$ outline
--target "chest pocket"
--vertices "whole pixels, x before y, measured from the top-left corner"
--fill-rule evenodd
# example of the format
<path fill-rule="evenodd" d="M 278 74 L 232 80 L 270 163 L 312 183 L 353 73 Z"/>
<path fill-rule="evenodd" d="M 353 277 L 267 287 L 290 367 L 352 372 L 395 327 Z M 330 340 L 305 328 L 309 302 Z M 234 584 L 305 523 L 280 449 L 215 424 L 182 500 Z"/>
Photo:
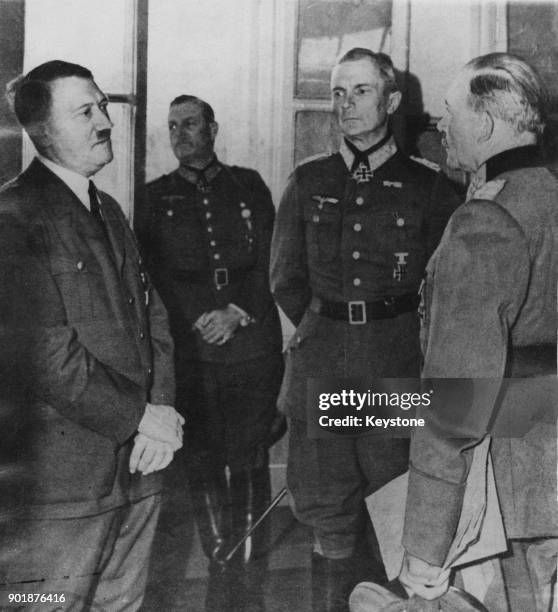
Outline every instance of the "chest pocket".
<path fill-rule="evenodd" d="M 342 225 L 342 215 L 340 202 L 336 203 L 319 203 L 315 201 L 310 201 L 304 205 L 304 217 L 306 228 L 306 234 L 307 246 L 310 257 L 325 262 L 333 261 L 339 255 Z"/>
<path fill-rule="evenodd" d="M 206 265 L 206 252 L 207 238 L 204 226 L 194 205 L 187 202 L 184 197 L 175 196 L 166 198 L 153 214 L 151 232 L 153 236 L 153 246 L 160 260 L 166 265 L 170 265 L 183 269 L 198 269 Z"/>
<path fill-rule="evenodd" d="M 104 289 L 104 278 L 99 264 L 93 259 L 74 259 L 63 257 L 56 257 L 51 260 L 51 273 L 58 287 L 63 300 L 68 322 L 89 320 L 95 315 L 94 308 L 96 301 L 95 297 L 99 294 L 98 290 L 101 285 Z"/>

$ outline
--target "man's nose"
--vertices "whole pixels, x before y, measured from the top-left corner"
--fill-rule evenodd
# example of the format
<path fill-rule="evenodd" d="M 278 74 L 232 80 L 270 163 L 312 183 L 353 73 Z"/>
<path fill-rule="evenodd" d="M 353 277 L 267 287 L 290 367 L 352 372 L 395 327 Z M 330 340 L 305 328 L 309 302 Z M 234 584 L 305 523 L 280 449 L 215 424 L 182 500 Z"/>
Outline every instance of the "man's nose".
<path fill-rule="evenodd" d="M 354 97 L 351 93 L 347 94 L 343 97 L 341 107 L 346 108 L 354 104 Z"/>
<path fill-rule="evenodd" d="M 98 108 L 95 114 L 95 126 L 97 131 L 105 130 L 107 129 L 111 129 L 114 125 L 110 118 L 109 114 L 107 110 L 104 111 Z"/>
<path fill-rule="evenodd" d="M 438 131 L 444 133 L 447 126 L 447 118 L 445 114 L 438 120 L 438 121 L 436 126 Z"/>

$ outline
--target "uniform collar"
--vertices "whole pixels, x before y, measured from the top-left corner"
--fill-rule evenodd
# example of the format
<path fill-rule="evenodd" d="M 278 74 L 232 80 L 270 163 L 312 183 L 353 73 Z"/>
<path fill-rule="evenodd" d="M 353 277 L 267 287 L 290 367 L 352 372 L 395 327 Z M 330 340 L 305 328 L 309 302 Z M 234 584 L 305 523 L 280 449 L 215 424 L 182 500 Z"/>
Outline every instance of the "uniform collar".
<path fill-rule="evenodd" d="M 492 157 L 486 161 L 486 181 L 492 180 L 502 173 L 522 168 L 542 166 L 543 162 L 540 148 L 536 145 L 528 145 L 506 150 Z"/>
<path fill-rule="evenodd" d="M 389 140 L 379 149 L 371 153 L 368 157 L 371 172 L 375 170 L 381 166 L 397 152 L 397 146 L 392 135 Z M 339 152 L 343 159 L 346 166 L 349 171 L 353 165 L 355 155 L 351 152 L 343 139 L 340 147 Z"/>
<path fill-rule="evenodd" d="M 468 200 L 474 197 L 475 193 L 488 182 L 493 180 L 503 173 L 521 168 L 536 167 L 543 165 L 543 159 L 541 149 L 536 145 L 527 145 L 506 150 L 490 158 L 473 173 L 472 173 L 466 199 Z"/>
<path fill-rule="evenodd" d="M 90 203 L 88 190 L 89 186 L 89 179 L 77 173 L 59 165 L 40 154 L 37 155 L 38 160 L 59 178 L 76 196 L 85 207 L 89 210 L 90 208 Z"/>
<path fill-rule="evenodd" d="M 177 172 L 180 177 L 191 183 L 198 184 L 202 176 L 206 183 L 210 183 L 217 175 L 221 170 L 222 166 L 216 155 L 215 155 L 209 164 L 203 169 L 197 169 L 190 166 L 178 166 Z"/>

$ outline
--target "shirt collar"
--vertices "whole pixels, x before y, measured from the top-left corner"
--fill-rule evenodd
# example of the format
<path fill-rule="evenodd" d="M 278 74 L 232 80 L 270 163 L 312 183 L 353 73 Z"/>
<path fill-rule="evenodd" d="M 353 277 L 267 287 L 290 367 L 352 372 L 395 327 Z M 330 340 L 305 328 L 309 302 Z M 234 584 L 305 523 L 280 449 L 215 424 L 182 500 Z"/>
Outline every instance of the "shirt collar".
<path fill-rule="evenodd" d="M 368 157 L 371 172 L 375 170 L 381 166 L 397 152 L 397 146 L 394 138 L 392 135 L 391 138 L 386 142 L 384 146 L 370 154 Z M 348 170 L 352 167 L 354 160 L 354 154 L 349 150 L 343 138 L 339 151 L 340 155 L 341 155 Z"/>
<path fill-rule="evenodd" d="M 89 183 L 89 179 L 50 160 L 38 153 L 37 157 L 41 163 L 47 167 L 51 171 L 66 184 L 88 210 L 90 209 L 90 204 L 88 191 Z"/>

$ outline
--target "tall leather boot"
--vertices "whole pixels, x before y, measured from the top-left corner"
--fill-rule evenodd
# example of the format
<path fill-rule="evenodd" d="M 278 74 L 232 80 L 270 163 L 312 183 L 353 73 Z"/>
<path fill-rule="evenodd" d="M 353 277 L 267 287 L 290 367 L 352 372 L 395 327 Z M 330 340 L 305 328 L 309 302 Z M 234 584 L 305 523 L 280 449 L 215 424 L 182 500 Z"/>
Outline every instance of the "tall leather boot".
<path fill-rule="evenodd" d="M 199 472 L 195 475 L 190 477 L 190 493 L 193 505 L 195 518 L 202 547 L 209 561 L 209 575 L 205 606 L 206 612 L 226 612 L 230 610 L 231 600 L 231 589 L 233 577 L 229 566 L 225 560 L 232 533 L 232 521 L 230 488 L 224 470 L 209 470 L 204 474 Z"/>
<path fill-rule="evenodd" d="M 348 598 L 355 582 L 354 577 L 354 567 L 353 558 L 347 559 L 329 559 L 313 552 L 312 559 L 312 612 L 349 612 Z"/>
<path fill-rule="evenodd" d="M 244 543 L 231 559 L 231 563 L 234 573 L 233 599 L 235 612 L 265 612 L 264 589 L 267 572 L 267 552 L 269 528 L 265 520 Z M 231 474 L 232 509 L 234 539 L 233 545 L 241 539 L 263 513 L 269 504 L 270 496 L 270 484 L 267 460 L 262 467 L 245 469 Z"/>

